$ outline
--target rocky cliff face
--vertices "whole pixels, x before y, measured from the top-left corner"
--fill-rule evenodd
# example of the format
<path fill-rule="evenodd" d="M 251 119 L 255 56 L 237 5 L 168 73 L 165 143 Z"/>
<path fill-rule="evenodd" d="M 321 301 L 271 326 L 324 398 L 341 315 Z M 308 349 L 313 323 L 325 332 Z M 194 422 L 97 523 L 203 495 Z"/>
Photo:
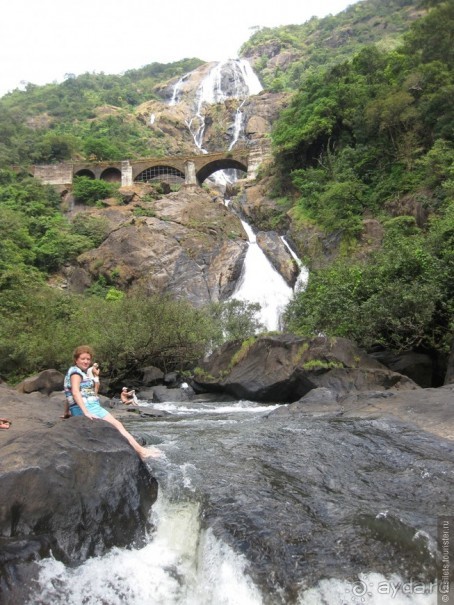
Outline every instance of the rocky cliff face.
<path fill-rule="evenodd" d="M 199 128 L 204 127 L 203 148 L 210 152 L 228 149 L 231 142 L 237 110 L 241 107 L 244 123 L 244 129 L 240 136 L 239 143 L 251 145 L 258 139 L 262 140 L 269 134 L 273 123 L 277 118 L 280 111 L 288 101 L 289 95 L 285 93 L 277 93 L 265 92 L 247 97 L 247 88 L 239 83 L 229 62 L 223 67 L 219 82 L 222 88 L 224 98 L 218 101 L 214 97 L 210 105 L 204 104 L 201 112 L 200 102 L 201 88 L 211 71 L 216 67 L 216 63 L 207 63 L 179 79 L 174 79 L 156 88 L 155 93 L 162 99 L 143 103 L 136 109 L 136 118 L 148 125 L 151 131 L 161 137 L 167 154 L 197 153 L 200 149 L 193 139 Z"/>
<path fill-rule="evenodd" d="M 227 298 L 232 292 L 240 273 L 247 246 L 247 237 L 239 219 L 224 206 L 219 197 L 198 187 L 184 187 L 177 193 L 172 193 L 154 201 L 147 201 L 148 185 L 136 185 L 128 191 L 129 204 L 120 206 L 116 205 L 102 210 L 83 210 L 104 217 L 109 223 L 111 229 L 107 238 L 99 247 L 81 255 L 76 266 L 67 268 L 66 274 L 67 286 L 71 291 L 80 292 L 101 276 L 121 289 L 139 285 L 150 293 L 169 293 L 177 297 L 189 300 L 198 306 Z"/>

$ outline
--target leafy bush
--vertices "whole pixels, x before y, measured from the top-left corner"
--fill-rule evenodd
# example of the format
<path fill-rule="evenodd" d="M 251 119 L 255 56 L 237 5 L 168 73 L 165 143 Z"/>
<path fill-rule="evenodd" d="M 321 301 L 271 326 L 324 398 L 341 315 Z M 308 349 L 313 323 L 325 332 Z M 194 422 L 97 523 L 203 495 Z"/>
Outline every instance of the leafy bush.
<path fill-rule="evenodd" d="M 113 183 L 108 182 L 101 180 L 97 180 L 84 176 L 74 177 L 73 186 L 73 193 L 76 201 L 84 203 L 91 206 L 95 205 L 99 201 L 103 200 L 114 195 L 118 189 L 118 185 Z"/>
<path fill-rule="evenodd" d="M 362 261 L 337 261 L 327 268 L 311 272 L 306 290 L 297 294 L 289 305 L 286 314 L 286 328 L 304 335 L 319 333 L 350 338 L 366 348 L 379 344 L 397 351 L 404 351 L 410 349 L 447 350 L 450 343 L 449 330 L 453 329 L 453 303 L 454 261 L 451 247 L 454 243 L 452 218 L 454 214 L 451 210 L 449 222 L 439 219 L 432 224 L 428 237 L 418 229 L 412 217 L 399 217 L 388 222 L 383 248 Z"/>
<path fill-rule="evenodd" d="M 90 247 L 93 248 L 97 247 L 104 241 L 108 234 L 109 228 L 107 221 L 101 217 L 93 216 L 88 216 L 80 212 L 74 219 L 71 225 L 71 232 L 76 235 L 83 236 L 90 242 Z"/>

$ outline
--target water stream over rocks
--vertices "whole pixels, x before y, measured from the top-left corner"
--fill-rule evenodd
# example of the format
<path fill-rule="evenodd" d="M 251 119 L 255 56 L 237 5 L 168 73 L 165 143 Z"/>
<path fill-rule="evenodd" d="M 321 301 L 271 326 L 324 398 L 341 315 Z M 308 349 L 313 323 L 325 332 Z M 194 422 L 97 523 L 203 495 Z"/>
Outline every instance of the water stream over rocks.
<path fill-rule="evenodd" d="M 134 433 L 143 435 L 162 449 L 165 457 L 152 463 L 161 494 L 152 512 L 156 529 L 145 548 L 116 549 L 73 570 L 52 559 L 44 560 L 38 588 L 31 603 L 162 605 L 328 604 L 361 603 L 377 604 L 394 603 L 435 604 L 437 515 L 451 514 L 454 488 L 453 444 L 392 420 L 370 420 L 321 416 L 293 418 L 268 415 L 275 407 L 244 401 L 210 403 L 202 401 L 186 403 L 142 404 L 169 412 L 162 419 L 144 419 L 128 415 L 127 424 Z"/>

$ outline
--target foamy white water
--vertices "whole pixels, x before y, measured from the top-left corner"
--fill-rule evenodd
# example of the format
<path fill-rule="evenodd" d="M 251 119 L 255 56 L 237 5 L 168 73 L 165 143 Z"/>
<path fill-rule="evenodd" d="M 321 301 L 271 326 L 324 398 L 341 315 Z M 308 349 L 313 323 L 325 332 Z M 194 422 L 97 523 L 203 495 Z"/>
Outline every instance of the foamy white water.
<path fill-rule="evenodd" d="M 280 317 L 293 294 L 293 290 L 287 284 L 283 278 L 270 263 L 256 242 L 256 238 L 251 228 L 245 221 L 241 221 L 249 239 L 249 245 L 244 262 L 242 275 L 232 298 L 253 303 L 255 302 L 261 304 L 260 319 L 268 331 L 276 331 L 280 329 Z"/>
<path fill-rule="evenodd" d="M 245 572 L 245 559 L 215 537 L 210 530 L 201 530 L 198 504 L 186 501 L 171 502 L 161 493 L 153 509 L 153 516 L 157 529 L 146 546 L 139 549 L 113 549 L 104 556 L 91 559 L 75 569 L 67 568 L 61 563 L 51 558 L 40 562 L 39 588 L 27 605 L 49 604 L 56 605 L 125 605 L 227 605 L 260 605 L 262 601 L 261 595 Z"/>
<path fill-rule="evenodd" d="M 281 236 L 281 239 L 291 255 L 297 264 L 299 268 L 299 273 L 294 287 L 294 291 L 297 292 L 306 288 L 309 277 L 309 272 L 307 268 L 299 258 L 288 243 L 285 236 Z"/>
<path fill-rule="evenodd" d="M 245 413 L 256 413 L 258 419 L 277 407 L 242 400 L 237 402 L 191 403 L 183 406 L 179 403 L 148 404 L 152 407 L 172 412 L 173 418 L 158 420 L 164 440 L 159 446 L 165 454 L 158 462 L 153 462 L 159 485 L 159 496 L 152 509 L 151 519 L 155 528 L 143 547 L 115 548 L 102 556 L 91 559 L 76 568 L 68 568 L 51 557 L 39 563 L 41 570 L 37 586 L 33 596 L 26 605 L 266 605 L 290 605 L 282 600 L 279 588 L 272 594 L 263 594 L 248 574 L 248 560 L 217 537 L 211 529 L 202 526 L 203 510 L 198 498 L 199 489 L 206 470 L 200 467 L 192 449 L 217 443 L 222 445 L 221 450 L 212 453 L 214 462 L 221 453 L 235 447 L 237 441 L 229 439 L 230 427 L 219 436 L 219 429 L 223 421 L 217 420 L 217 439 L 210 438 L 204 445 L 196 445 L 201 430 L 206 431 L 211 425 L 215 412 L 224 413 L 229 422 L 246 418 Z M 305 578 L 301 576 L 301 591 L 292 605 L 349 605 L 353 604 L 378 605 L 436 605 L 436 585 L 403 580 L 398 575 L 386 576 L 372 572 L 361 574 L 356 578 L 325 578 L 310 588 L 304 588 Z M 184 444 L 181 439 L 183 435 L 191 435 Z M 389 514 L 386 510 L 378 512 L 379 516 Z"/>

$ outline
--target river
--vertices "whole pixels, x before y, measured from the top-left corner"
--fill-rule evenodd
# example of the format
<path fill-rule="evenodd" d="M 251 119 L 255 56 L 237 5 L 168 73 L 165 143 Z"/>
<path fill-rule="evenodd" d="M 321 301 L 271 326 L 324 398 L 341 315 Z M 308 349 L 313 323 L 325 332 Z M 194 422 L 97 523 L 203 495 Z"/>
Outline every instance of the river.
<path fill-rule="evenodd" d="M 150 463 L 159 483 L 159 497 L 151 512 L 154 528 L 145 547 L 117 549 L 71 570 L 53 559 L 44 560 L 37 590 L 29 605 L 47 604 L 66 605 L 281 605 L 343 605 L 349 603 L 435 605 L 437 516 L 452 514 L 453 472 L 453 444 L 389 420 L 357 420 L 338 417 L 284 417 L 269 415 L 277 406 L 265 406 L 247 401 L 211 402 L 202 401 L 186 403 L 141 404 L 167 411 L 169 415 L 157 419 L 132 417 L 127 423 L 128 428 L 161 448 L 164 457 Z"/>

